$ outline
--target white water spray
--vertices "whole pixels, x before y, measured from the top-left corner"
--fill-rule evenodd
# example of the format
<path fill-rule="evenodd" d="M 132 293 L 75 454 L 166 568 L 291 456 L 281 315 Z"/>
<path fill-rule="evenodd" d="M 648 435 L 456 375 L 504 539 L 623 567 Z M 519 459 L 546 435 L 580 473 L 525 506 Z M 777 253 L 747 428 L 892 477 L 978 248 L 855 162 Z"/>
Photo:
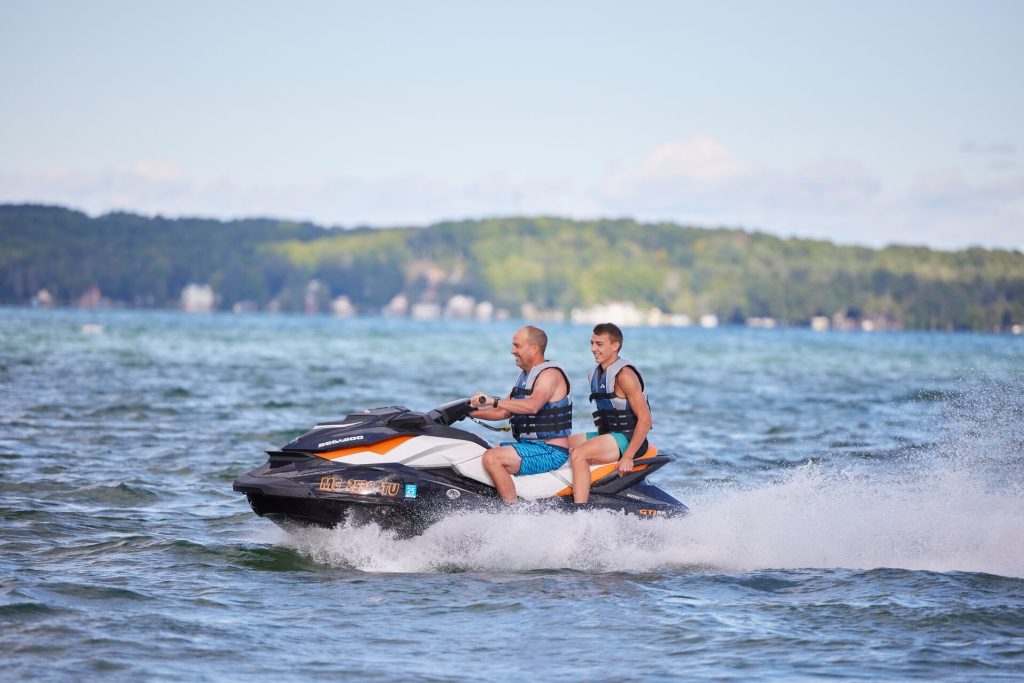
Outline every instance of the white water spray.
<path fill-rule="evenodd" d="M 1021 445 L 1024 423 L 1017 384 L 967 393 L 952 404 L 937 445 L 855 473 L 832 466 L 808 464 L 767 485 L 751 488 L 733 487 L 705 490 L 697 500 L 688 500 L 692 513 L 679 519 L 640 519 L 603 511 L 536 514 L 529 507 L 505 514 L 470 513 L 449 517 L 413 539 L 398 539 L 374 526 L 304 531 L 291 536 L 280 531 L 274 540 L 324 563 L 374 572 L 521 571 L 564 568 L 590 572 L 717 571 L 811 568 L 901 568 L 913 570 L 980 572 L 1024 578 L 1024 453 Z"/>

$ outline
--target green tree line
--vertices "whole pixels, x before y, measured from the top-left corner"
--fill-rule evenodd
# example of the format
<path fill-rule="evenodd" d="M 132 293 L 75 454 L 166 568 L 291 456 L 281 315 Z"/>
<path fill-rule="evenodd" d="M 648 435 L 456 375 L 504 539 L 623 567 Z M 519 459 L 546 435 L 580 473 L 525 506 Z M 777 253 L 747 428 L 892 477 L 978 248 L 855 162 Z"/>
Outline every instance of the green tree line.
<path fill-rule="evenodd" d="M 440 223 L 421 228 L 325 228 L 312 224 L 260 219 L 227 221 L 193 218 L 172 219 L 116 213 L 95 217 L 64 208 L 33 205 L 0 205 L 0 304 L 26 304 L 44 288 L 59 304 L 71 304 L 92 286 L 117 305 L 176 307 L 182 287 L 190 283 L 209 284 L 217 294 L 218 308 L 229 309 L 239 302 L 260 309 L 302 310 L 309 281 L 319 280 L 325 297 L 347 296 L 361 312 L 376 313 L 400 293 L 410 301 L 444 301 L 458 293 L 517 312 L 522 304 L 563 311 L 609 301 L 622 301 L 696 317 L 710 312 L 730 323 L 753 317 L 772 317 L 783 323 L 801 324 L 818 315 L 877 319 L 908 329 L 1004 329 L 1024 321 L 1024 253 L 980 248 L 943 252 L 922 247 L 892 246 L 879 250 L 804 239 L 785 239 L 761 233 L 620 220 L 575 221 L 550 217 L 516 217 Z"/>

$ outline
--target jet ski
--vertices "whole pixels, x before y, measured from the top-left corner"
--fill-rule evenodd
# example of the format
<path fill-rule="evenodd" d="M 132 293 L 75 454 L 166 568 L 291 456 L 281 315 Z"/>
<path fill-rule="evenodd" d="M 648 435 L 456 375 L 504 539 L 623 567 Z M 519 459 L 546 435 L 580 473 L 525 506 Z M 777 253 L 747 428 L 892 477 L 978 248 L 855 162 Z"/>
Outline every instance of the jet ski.
<path fill-rule="evenodd" d="M 254 512 L 286 528 L 294 525 L 331 527 L 344 523 L 374 523 L 405 536 L 418 534 L 444 516 L 462 510 L 506 510 L 482 464 L 482 453 L 493 446 L 481 437 L 453 426 L 474 410 L 467 399 L 460 399 L 426 412 L 417 412 L 400 405 L 359 411 L 340 420 L 320 424 L 278 450 L 267 451 L 268 462 L 234 480 L 233 490 L 245 493 Z M 673 460 L 650 445 L 645 456 L 635 459 L 633 472 L 619 477 L 616 463 L 591 466 L 592 485 L 588 509 L 606 509 L 644 517 L 665 517 L 685 514 L 688 507 L 649 481 L 648 476 Z M 518 498 L 535 502 L 535 509 L 574 510 L 571 467 L 568 462 L 559 469 L 541 474 L 513 477 Z"/>

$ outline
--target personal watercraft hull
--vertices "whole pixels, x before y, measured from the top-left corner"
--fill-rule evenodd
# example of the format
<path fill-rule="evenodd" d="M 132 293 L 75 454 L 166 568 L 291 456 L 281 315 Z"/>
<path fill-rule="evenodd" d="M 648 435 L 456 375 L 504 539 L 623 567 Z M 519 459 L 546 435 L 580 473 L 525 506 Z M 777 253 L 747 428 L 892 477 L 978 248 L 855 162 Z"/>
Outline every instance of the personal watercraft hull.
<path fill-rule="evenodd" d="M 499 511 L 508 509 L 491 487 L 462 477 L 449 469 L 416 470 L 399 464 L 368 466 L 337 464 L 310 454 L 306 459 L 290 462 L 285 472 L 269 463 L 236 479 L 233 489 L 245 493 L 254 512 L 284 527 L 309 525 L 331 527 L 348 522 L 357 524 L 372 523 L 404 533 L 417 533 L 446 516 L 459 511 Z M 654 485 L 641 479 L 624 488 L 618 488 L 621 481 L 599 482 L 594 486 L 586 509 L 605 509 L 645 517 L 666 517 L 686 514 L 686 506 Z M 579 509 L 570 494 L 532 501 L 533 509 L 568 511 Z M 614 494 L 602 493 L 613 486 L 620 489 Z"/>
<path fill-rule="evenodd" d="M 404 408 L 377 409 L 349 416 L 340 424 L 321 425 L 278 451 L 268 451 L 268 462 L 234 481 L 233 490 L 245 493 L 254 512 L 286 528 L 294 525 L 330 527 L 345 523 L 373 523 L 405 535 L 419 533 L 443 517 L 459 511 L 508 510 L 479 466 L 479 456 L 488 445 L 476 436 L 448 426 L 465 410 L 450 404 L 429 413 L 414 413 Z M 645 517 L 677 516 L 688 511 L 685 505 L 646 480 L 648 475 L 673 459 L 661 454 L 638 459 L 634 471 L 620 478 L 614 468 L 593 482 L 587 509 L 605 509 Z M 521 495 L 533 499 L 531 509 L 568 511 L 577 509 L 563 471 L 558 479 L 550 475 L 516 478 Z"/>

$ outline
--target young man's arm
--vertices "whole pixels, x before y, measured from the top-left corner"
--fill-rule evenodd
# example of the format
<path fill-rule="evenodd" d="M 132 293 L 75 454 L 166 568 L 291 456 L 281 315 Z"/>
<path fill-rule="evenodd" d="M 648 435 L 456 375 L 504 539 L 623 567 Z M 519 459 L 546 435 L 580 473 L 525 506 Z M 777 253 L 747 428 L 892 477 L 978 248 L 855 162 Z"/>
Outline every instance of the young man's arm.
<path fill-rule="evenodd" d="M 637 423 L 629 443 L 619 463 L 619 471 L 622 475 L 633 470 L 633 458 L 645 440 L 653 424 L 648 404 L 643 394 L 642 386 L 636 373 L 630 367 L 624 367 L 616 377 L 616 389 L 621 388 L 630 406 L 637 417 Z"/>

